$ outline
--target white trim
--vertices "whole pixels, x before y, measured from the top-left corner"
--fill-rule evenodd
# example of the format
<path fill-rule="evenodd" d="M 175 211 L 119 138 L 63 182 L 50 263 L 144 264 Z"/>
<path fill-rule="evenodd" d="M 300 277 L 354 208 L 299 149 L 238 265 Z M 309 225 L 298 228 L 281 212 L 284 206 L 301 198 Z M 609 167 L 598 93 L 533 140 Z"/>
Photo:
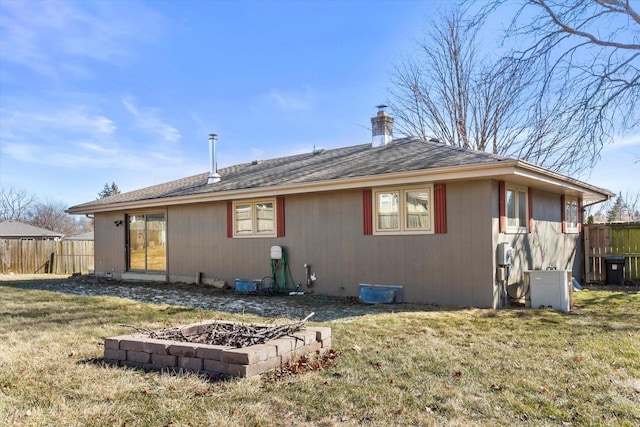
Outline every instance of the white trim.
<path fill-rule="evenodd" d="M 562 208 L 564 211 L 565 226 L 566 230 L 566 234 L 578 234 L 580 231 L 579 222 L 580 212 L 580 207 L 578 198 L 576 197 L 565 196 L 564 205 Z M 571 202 L 575 202 L 575 206 L 576 222 L 574 223 L 570 223 L 568 214 L 567 207 Z"/>
<path fill-rule="evenodd" d="M 528 233 L 528 223 L 529 219 L 528 202 L 528 188 L 523 186 L 514 184 L 509 182 L 505 182 L 505 192 L 504 196 L 505 204 L 506 228 L 505 230 L 506 234 L 521 234 Z M 514 207 L 515 210 L 514 214 L 515 226 L 509 224 L 510 219 L 508 205 L 508 200 L 507 193 L 511 191 L 515 192 Z M 525 216 L 524 221 L 520 224 L 520 216 L 519 214 L 520 210 L 519 193 L 524 192 L 524 204 L 525 202 L 524 210 Z"/>

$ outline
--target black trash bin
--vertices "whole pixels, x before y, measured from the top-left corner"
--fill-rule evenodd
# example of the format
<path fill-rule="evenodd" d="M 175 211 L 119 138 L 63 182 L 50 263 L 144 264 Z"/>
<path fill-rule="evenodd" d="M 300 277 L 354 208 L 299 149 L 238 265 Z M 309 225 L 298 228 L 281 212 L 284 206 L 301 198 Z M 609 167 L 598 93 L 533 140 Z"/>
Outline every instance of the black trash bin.
<path fill-rule="evenodd" d="M 624 280 L 625 258 L 622 256 L 605 256 L 606 270 L 606 285 L 617 285 L 621 286 L 624 285 Z"/>

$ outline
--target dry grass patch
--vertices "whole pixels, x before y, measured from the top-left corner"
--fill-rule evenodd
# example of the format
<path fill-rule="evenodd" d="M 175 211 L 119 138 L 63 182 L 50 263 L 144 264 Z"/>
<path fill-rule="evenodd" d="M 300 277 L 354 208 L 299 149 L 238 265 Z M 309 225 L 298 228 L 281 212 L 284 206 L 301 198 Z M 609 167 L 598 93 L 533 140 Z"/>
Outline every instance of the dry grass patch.
<path fill-rule="evenodd" d="M 185 307 L 145 304 L 112 297 L 72 296 L 43 291 L 27 290 L 4 282 L 0 288 L 0 425 L 361 425 L 563 425 L 639 425 L 640 412 L 640 295 L 627 292 L 587 291 L 576 294 L 577 310 L 568 314 L 549 310 L 513 309 L 508 310 L 448 309 L 416 305 L 375 307 L 370 314 L 314 324 L 331 326 L 334 347 L 340 354 L 333 366 L 267 381 L 238 380 L 212 381 L 193 375 L 176 376 L 105 366 L 101 363 L 103 338 L 130 332 L 117 324 L 134 324 L 156 329 L 213 318 L 262 322 L 264 318 L 198 310 Z"/>

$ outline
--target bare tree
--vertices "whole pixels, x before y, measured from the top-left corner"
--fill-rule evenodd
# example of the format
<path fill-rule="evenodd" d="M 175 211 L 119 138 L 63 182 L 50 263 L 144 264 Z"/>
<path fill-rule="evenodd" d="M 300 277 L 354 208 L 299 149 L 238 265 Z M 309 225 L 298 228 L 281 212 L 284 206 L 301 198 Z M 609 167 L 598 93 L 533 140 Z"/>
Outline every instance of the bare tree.
<path fill-rule="evenodd" d="M 25 221 L 28 219 L 30 210 L 37 201 L 37 197 L 33 195 L 29 195 L 26 191 L 9 186 L 0 186 L 0 221 L 10 220 L 21 221 Z"/>
<path fill-rule="evenodd" d="M 535 96 L 527 111 L 530 125 L 540 133 L 539 138 L 530 138 L 530 143 L 521 151 L 520 156 L 560 171 L 577 171 L 596 162 L 603 146 L 613 141 L 613 136 L 638 127 L 640 123 L 640 113 L 636 105 L 640 95 L 640 14 L 630 0 L 517 0 L 518 6 L 505 33 L 505 43 L 522 46 L 505 55 L 506 60 L 521 64 L 530 70 L 532 90 Z M 495 0 L 488 2 L 467 1 L 481 5 L 476 22 L 482 22 L 498 9 L 504 13 L 512 2 Z"/>
<path fill-rule="evenodd" d="M 491 59 L 480 54 L 477 46 L 479 23 L 470 23 L 458 10 L 442 15 L 430 25 L 425 40 L 418 44 L 418 54 L 395 67 L 389 103 L 397 121 L 397 128 L 403 134 L 429 140 L 433 138 L 450 145 L 528 159 L 534 153 L 525 151 L 527 139 L 532 133 L 527 122 L 527 106 L 531 99 L 529 69 L 512 60 Z"/>
<path fill-rule="evenodd" d="M 31 211 L 29 222 L 32 225 L 52 231 L 64 234 L 66 236 L 71 236 L 85 231 L 85 219 L 79 221 L 65 212 L 66 206 L 62 202 L 50 200 L 44 203 L 39 203 L 35 205 Z"/>

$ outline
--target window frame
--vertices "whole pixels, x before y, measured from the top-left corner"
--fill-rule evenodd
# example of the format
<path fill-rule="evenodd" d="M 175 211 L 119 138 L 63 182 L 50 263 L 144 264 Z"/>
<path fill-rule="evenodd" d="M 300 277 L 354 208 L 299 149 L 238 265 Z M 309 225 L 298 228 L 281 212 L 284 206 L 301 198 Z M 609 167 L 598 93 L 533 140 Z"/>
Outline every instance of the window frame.
<path fill-rule="evenodd" d="M 164 273 L 168 271 L 168 247 L 167 243 L 168 215 L 166 210 L 137 210 L 126 213 L 125 239 L 126 249 L 126 271 L 131 272 L 154 273 Z M 155 245 L 149 245 L 149 222 L 157 222 L 155 221 L 150 221 L 148 217 L 152 217 L 162 215 L 163 226 L 160 230 L 161 241 L 164 243 L 159 246 L 164 248 L 164 269 L 154 269 L 149 266 L 150 262 L 149 249 L 155 247 Z M 131 265 L 133 259 L 132 248 L 134 244 L 131 238 L 131 224 L 135 217 L 144 217 L 144 226 L 141 231 L 144 245 L 144 268 L 136 268 Z"/>
<path fill-rule="evenodd" d="M 566 234 L 578 234 L 580 231 L 580 216 L 579 212 L 580 208 L 580 204 L 577 197 L 569 196 L 565 196 L 564 201 L 563 209 L 564 211 L 565 231 Z M 571 216 L 568 208 L 572 202 L 574 203 L 575 209 L 575 224 L 570 221 Z"/>
<path fill-rule="evenodd" d="M 278 217 L 277 212 L 278 208 L 276 198 L 262 198 L 258 199 L 238 200 L 232 202 L 232 234 L 233 238 L 268 238 L 277 237 L 278 227 Z M 272 230 L 267 232 L 263 231 L 262 232 L 258 231 L 258 205 L 271 203 L 273 210 L 273 226 Z M 244 206 L 246 205 L 250 205 L 251 229 L 249 232 L 237 232 L 237 206 Z"/>
<path fill-rule="evenodd" d="M 509 183 L 505 183 L 504 194 L 504 210 L 506 221 L 505 233 L 512 234 L 523 234 L 529 232 L 529 191 L 528 187 Z M 508 194 L 511 190 L 515 193 L 514 202 L 514 215 L 512 218 L 509 214 L 509 201 Z M 515 225 L 510 225 L 510 219 L 514 219 Z M 524 193 L 524 197 L 520 201 L 520 193 Z M 520 213 L 524 213 L 524 217 L 520 218 Z M 520 202 L 524 202 L 524 206 L 520 206 Z"/>
<path fill-rule="evenodd" d="M 373 226 L 372 235 L 422 235 L 435 234 L 434 188 L 434 184 L 430 184 L 406 186 L 380 187 L 372 189 L 372 220 Z M 428 227 L 416 228 L 409 227 L 408 220 L 408 211 L 407 194 L 411 192 L 418 192 L 423 191 L 428 192 Z M 392 229 L 383 229 L 379 227 L 379 211 L 378 194 L 393 193 L 398 192 L 398 226 Z"/>

